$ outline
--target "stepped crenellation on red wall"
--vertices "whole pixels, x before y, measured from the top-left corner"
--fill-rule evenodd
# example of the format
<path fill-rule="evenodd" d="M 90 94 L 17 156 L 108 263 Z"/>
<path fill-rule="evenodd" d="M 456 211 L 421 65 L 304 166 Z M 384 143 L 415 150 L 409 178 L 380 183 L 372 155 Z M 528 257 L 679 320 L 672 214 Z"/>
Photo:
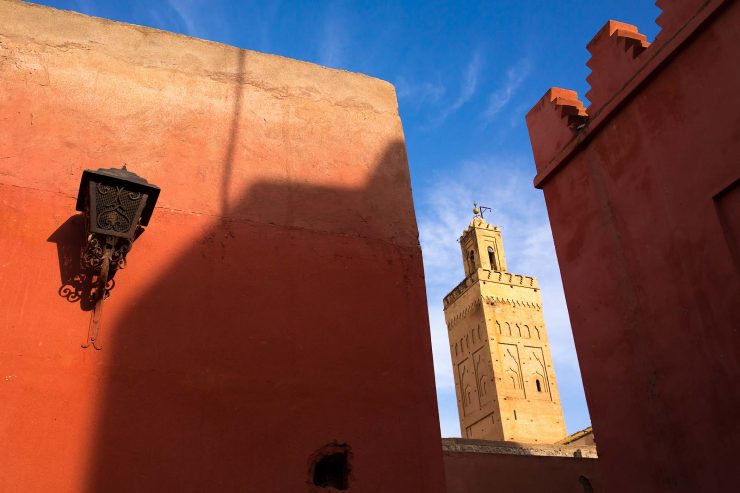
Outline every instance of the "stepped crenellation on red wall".
<path fill-rule="evenodd" d="M 702 0 L 656 0 L 655 4 L 661 9 L 661 13 L 656 19 L 656 23 L 662 28 L 656 37 L 655 42 L 663 43 L 665 39 L 673 37 L 702 6 L 708 4 L 716 4 L 721 2 Z"/>
<path fill-rule="evenodd" d="M 609 99 L 613 97 L 636 72 L 642 60 L 639 56 L 650 46 L 645 35 L 640 34 L 635 26 L 612 20 L 609 20 L 586 46 L 591 55 L 591 59 L 585 64 L 591 69 L 591 73 L 586 79 L 592 88 L 585 94 L 591 103 L 586 111 L 591 116 L 595 116 Z"/>
<path fill-rule="evenodd" d="M 550 162 L 559 150 L 563 149 L 568 142 L 572 140 L 582 126 L 586 124 L 588 117 L 586 110 L 575 91 L 559 88 L 551 87 L 535 106 L 531 109 L 526 118 L 535 162 L 538 172 L 544 170 L 546 164 Z"/>
<path fill-rule="evenodd" d="M 573 141 L 583 141 L 596 125 L 605 119 L 668 55 L 688 34 L 690 25 L 708 17 L 727 0 L 657 0 L 656 5 L 663 10 L 655 21 L 662 29 L 651 45 L 644 34 L 640 34 L 636 26 L 612 20 L 607 22 L 587 45 L 592 58 L 585 64 L 592 70 L 587 79 L 591 89 L 585 94 L 591 103 L 586 109 L 575 91 L 553 87 L 548 90 L 526 116 L 538 177 L 535 181 L 538 186 L 546 174 L 564 160 L 570 150 L 569 145 Z"/>

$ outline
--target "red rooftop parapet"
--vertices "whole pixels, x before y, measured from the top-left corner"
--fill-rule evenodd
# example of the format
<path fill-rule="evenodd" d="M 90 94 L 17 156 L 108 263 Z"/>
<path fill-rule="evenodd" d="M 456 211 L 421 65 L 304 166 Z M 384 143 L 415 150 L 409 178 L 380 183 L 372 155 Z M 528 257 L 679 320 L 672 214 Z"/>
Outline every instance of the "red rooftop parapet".
<path fill-rule="evenodd" d="M 592 57 L 586 64 L 592 71 L 587 80 L 592 88 L 585 94 L 591 103 L 588 110 L 589 115 L 595 116 L 609 99 L 613 97 L 634 75 L 641 62 L 639 55 L 645 51 L 650 45 L 644 35 L 640 34 L 635 26 L 613 20 L 609 20 L 586 46 Z"/>
<path fill-rule="evenodd" d="M 552 91 L 533 108 L 527 118 L 538 173 L 533 184 L 542 190 L 550 222 L 593 429 L 598 438 L 600 486 L 584 489 L 597 491 L 643 493 L 688 493 L 737 490 L 737 446 L 740 441 L 738 414 L 740 362 L 740 303 L 740 119 L 740 0 L 679 0 L 658 3 L 665 10 L 658 21 L 664 29 L 649 46 L 633 29 L 621 34 L 619 24 L 610 23 L 590 45 L 593 88 L 587 121 L 574 132 L 560 116 Z M 637 57 L 616 47 L 633 42 Z"/>
<path fill-rule="evenodd" d="M 557 88 L 551 88 L 526 116 L 537 172 L 534 182 L 538 189 L 567 161 L 575 150 L 591 139 L 631 96 L 662 65 L 666 63 L 672 53 L 689 41 L 691 35 L 718 12 L 734 2 L 727 0 L 657 0 L 656 4 L 663 10 L 656 22 L 663 28 L 651 44 L 644 35 L 640 34 L 635 26 L 610 19 L 587 45 L 592 57 L 586 64 L 593 70 L 587 79 L 592 88 L 585 95 L 592 103 L 585 110 L 575 92 Z"/>
<path fill-rule="evenodd" d="M 576 129 L 587 121 L 588 116 L 583 104 L 575 91 L 554 87 L 549 89 L 536 105 L 529 111 L 526 118 L 535 161 L 538 172 L 542 171 L 555 155 L 562 148 L 574 137 Z"/>
<path fill-rule="evenodd" d="M 655 41 L 662 41 L 673 36 L 677 31 L 685 25 L 688 21 L 699 9 L 702 4 L 710 3 L 705 0 L 656 0 L 655 4 L 662 10 L 661 14 L 656 18 L 656 23 L 661 27 L 661 31 L 656 37 Z"/>

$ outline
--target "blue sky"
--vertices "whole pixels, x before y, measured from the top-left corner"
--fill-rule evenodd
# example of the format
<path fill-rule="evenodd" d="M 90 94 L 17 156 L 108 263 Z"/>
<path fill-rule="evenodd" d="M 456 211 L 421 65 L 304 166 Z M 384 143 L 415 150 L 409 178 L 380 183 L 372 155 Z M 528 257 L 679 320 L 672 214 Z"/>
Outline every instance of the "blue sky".
<path fill-rule="evenodd" d="M 540 278 L 547 325 L 568 431 L 574 432 L 590 424 L 542 193 L 532 188 L 534 168 L 524 116 L 551 85 L 576 90 L 583 100 L 588 72 L 586 44 L 609 18 L 635 24 L 651 41 L 659 29 L 654 20 L 661 13 L 652 0 L 603 0 L 559 1 L 531 0 L 448 2 L 317 1 L 157 0 L 97 1 L 89 0 L 45 0 L 38 3 L 120 21 L 138 24 L 374 76 L 395 84 L 405 133 L 426 273 L 442 436 L 459 436 L 454 386 L 440 299 L 464 277 L 456 240 L 470 219 L 473 200 L 494 208 L 490 221 L 502 226 L 509 270 Z"/>

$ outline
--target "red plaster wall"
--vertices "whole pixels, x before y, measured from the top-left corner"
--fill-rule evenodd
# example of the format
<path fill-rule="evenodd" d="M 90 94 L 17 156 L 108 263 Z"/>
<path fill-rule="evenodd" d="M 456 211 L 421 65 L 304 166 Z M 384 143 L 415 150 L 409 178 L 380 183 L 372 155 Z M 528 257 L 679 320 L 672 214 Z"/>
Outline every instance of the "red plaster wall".
<path fill-rule="evenodd" d="M 542 185 L 549 213 L 600 458 L 606 492 L 686 492 L 734 490 L 737 449 L 740 438 L 738 419 L 740 360 L 740 255 L 740 64 L 740 2 L 726 2 L 693 35 L 624 102 Z M 662 37 L 665 42 L 678 31 L 678 27 Z M 546 173 L 547 160 L 542 160 L 537 168 Z M 653 46 L 641 56 L 653 56 Z M 533 139 L 535 149 L 542 139 Z"/>
<path fill-rule="evenodd" d="M 603 491 L 597 459 L 497 454 L 447 451 L 443 454 L 448 493 L 545 493 L 590 493 Z M 590 485 L 591 491 L 584 484 Z"/>
<path fill-rule="evenodd" d="M 444 485 L 423 274 L 402 131 L 392 86 L 371 78 L 151 30 L 20 3 L 0 0 L 0 290 L 0 492 L 310 491 L 310 456 L 332 441 L 351 446 L 350 490 L 354 492 L 442 492 Z M 84 227 L 73 211 L 81 170 L 123 164 L 162 188 L 160 202 L 145 233 L 136 242 L 104 308 L 101 351 L 83 349 L 90 313 L 83 304 L 69 302 L 58 293 L 74 270 Z"/>

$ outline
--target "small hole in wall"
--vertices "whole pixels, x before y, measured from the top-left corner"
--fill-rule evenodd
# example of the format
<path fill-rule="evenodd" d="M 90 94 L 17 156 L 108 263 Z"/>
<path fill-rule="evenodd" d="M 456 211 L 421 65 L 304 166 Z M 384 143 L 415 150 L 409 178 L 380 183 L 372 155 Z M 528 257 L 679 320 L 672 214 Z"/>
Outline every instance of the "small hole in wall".
<path fill-rule="evenodd" d="M 537 378 L 536 381 L 536 386 L 537 392 L 542 392 L 541 387 L 540 381 Z"/>
<path fill-rule="evenodd" d="M 348 489 L 349 475 L 349 447 L 344 444 L 330 444 L 323 447 L 313 455 L 311 477 L 313 485 L 322 488 L 333 488 L 339 490 L 344 490 Z"/>

